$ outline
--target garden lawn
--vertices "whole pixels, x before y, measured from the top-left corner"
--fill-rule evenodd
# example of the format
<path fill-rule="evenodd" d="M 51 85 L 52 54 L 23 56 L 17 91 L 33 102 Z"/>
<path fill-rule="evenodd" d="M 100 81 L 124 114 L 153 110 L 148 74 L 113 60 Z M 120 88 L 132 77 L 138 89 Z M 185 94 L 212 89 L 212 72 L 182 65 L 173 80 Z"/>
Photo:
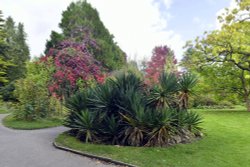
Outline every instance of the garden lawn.
<path fill-rule="evenodd" d="M 0 106 L 0 114 L 6 114 L 11 112 L 10 108 L 9 110 L 5 105 L 1 105 L 3 106 Z"/>
<path fill-rule="evenodd" d="M 112 146 L 104 145 L 85 144 L 66 134 L 60 134 L 56 140 L 57 144 L 79 150 L 85 152 L 103 156 L 129 163 L 143 167 L 250 167 L 250 113 L 243 110 L 195 110 L 201 114 L 204 119 L 202 126 L 204 129 L 205 137 L 201 140 L 188 144 L 182 144 L 167 148 L 144 148 Z"/>
<path fill-rule="evenodd" d="M 28 121 L 18 120 L 14 119 L 12 115 L 9 115 L 3 119 L 3 122 L 4 126 L 15 129 L 19 129 L 28 130 L 37 129 L 48 128 L 52 127 L 61 126 L 63 121 L 59 119 L 42 119 L 34 121 Z"/>

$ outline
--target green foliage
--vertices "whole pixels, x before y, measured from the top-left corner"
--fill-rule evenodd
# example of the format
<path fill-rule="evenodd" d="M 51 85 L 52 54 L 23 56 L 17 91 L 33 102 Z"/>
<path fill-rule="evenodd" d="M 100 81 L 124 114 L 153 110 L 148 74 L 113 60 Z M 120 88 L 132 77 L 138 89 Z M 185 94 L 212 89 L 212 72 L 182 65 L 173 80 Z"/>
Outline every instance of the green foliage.
<path fill-rule="evenodd" d="M 92 49 L 93 54 L 97 60 L 103 63 L 103 66 L 107 67 L 109 70 L 120 69 L 126 62 L 126 58 L 125 54 L 115 42 L 114 43 L 113 35 L 109 32 L 100 19 L 97 10 L 92 7 L 86 0 L 82 1 L 73 2 L 68 6 L 67 10 L 63 11 L 62 16 L 61 22 L 59 25 L 63 33 L 61 34 L 52 31 L 51 36 L 51 40 L 47 41 L 46 48 L 47 53 L 52 46 L 57 46 L 62 40 L 73 39 L 78 42 L 84 41 L 85 34 L 87 34 L 93 39 L 97 42 L 99 49 Z"/>
<path fill-rule="evenodd" d="M 58 33 L 54 31 L 52 31 L 50 36 L 50 40 L 47 40 L 46 43 L 46 50 L 43 52 L 46 54 L 48 54 L 50 48 L 56 48 L 58 44 L 62 41 L 63 41 L 64 38 L 63 35 Z"/>
<path fill-rule="evenodd" d="M 69 114 L 64 125 L 70 128 L 73 135 L 86 142 L 100 142 L 110 144 L 116 144 L 134 146 L 165 146 L 181 142 L 186 141 L 185 137 L 194 138 L 197 132 L 201 132 L 198 126 L 201 122 L 201 118 L 196 114 L 182 110 L 178 106 L 178 100 L 175 101 L 176 105 L 170 107 L 167 105 L 155 106 L 147 104 L 148 99 L 152 97 L 152 92 L 145 88 L 141 79 L 134 74 L 129 72 L 127 73 L 119 73 L 115 76 L 108 79 L 103 85 L 99 85 L 84 92 L 80 92 L 66 100 L 66 106 L 69 110 Z M 170 98 L 177 97 L 179 89 L 178 79 L 173 74 L 162 74 L 160 79 L 161 83 L 160 88 L 165 93 L 164 98 L 165 102 L 174 101 Z M 182 78 L 183 83 L 190 83 L 183 81 L 187 78 L 191 79 L 184 74 Z M 180 140 L 175 140 L 175 136 L 179 136 Z M 194 86 L 195 82 L 191 82 L 190 85 Z M 158 104 L 158 99 L 153 102 Z"/>
<path fill-rule="evenodd" d="M 0 65 L 4 70 L 1 75 L 4 75 L 6 79 L 5 79 L 1 81 L 0 79 L 1 86 L 0 93 L 2 96 L 3 100 L 7 101 L 9 100 L 13 100 L 15 101 L 14 97 L 13 92 L 15 88 L 14 85 L 14 81 L 25 76 L 26 72 L 26 63 L 29 59 L 29 50 L 28 46 L 26 42 L 26 36 L 27 36 L 24 30 L 24 25 L 20 23 L 16 26 L 14 20 L 10 17 L 8 17 L 5 22 L 2 26 L 4 33 L 5 31 L 4 39 L 5 43 L 4 52 L 5 53 L 0 56 Z M 8 63 L 2 63 L 3 61 Z"/>
<path fill-rule="evenodd" d="M 198 81 L 197 77 L 193 74 L 189 73 L 183 73 L 181 76 L 177 77 L 176 74 L 172 73 L 162 73 L 160 76 L 159 81 L 159 85 L 152 88 L 151 93 L 147 99 L 147 104 L 152 107 L 156 107 L 163 108 L 167 107 L 170 108 L 176 108 L 178 103 L 180 109 L 184 109 L 184 110 L 188 108 L 189 98 L 189 96 L 193 94 L 193 88 L 194 88 Z"/>
<path fill-rule="evenodd" d="M 13 64 L 12 64 L 6 59 L 8 47 L 8 45 L 6 41 L 7 33 L 5 29 L 4 28 L 4 22 L 5 22 L 2 15 L 2 11 L 0 9 L 0 83 L 2 84 L 8 82 L 8 79 L 6 75 L 7 73 L 7 69 L 11 66 L 13 66 Z"/>
<path fill-rule="evenodd" d="M 199 132 L 202 129 L 198 126 L 202 123 L 202 119 L 197 113 L 193 112 L 186 112 L 184 115 L 184 128 L 185 126 L 188 130 L 193 131 Z"/>
<path fill-rule="evenodd" d="M 16 118 L 20 119 L 31 120 L 35 120 L 35 119 L 47 117 L 48 115 L 47 107 L 49 106 L 48 93 L 46 89 L 44 89 L 43 85 L 39 84 L 37 84 L 34 80 L 26 79 L 28 78 L 24 79 L 21 79 L 16 82 L 16 88 L 15 93 L 19 102 L 19 111 L 15 113 Z"/>
<path fill-rule="evenodd" d="M 89 112 L 88 110 L 84 111 L 83 110 L 79 112 L 72 111 L 74 112 L 68 117 L 69 118 L 65 121 L 64 125 L 70 128 L 72 128 L 73 132 L 74 130 L 78 130 L 77 131 L 76 137 L 77 137 L 85 141 L 86 143 L 90 141 L 91 142 L 96 141 L 97 139 L 98 129 L 100 122 L 100 116 L 99 118 L 97 112 Z"/>
<path fill-rule="evenodd" d="M 250 142 L 249 144 L 250 128 L 249 114 L 245 108 L 241 110 L 231 110 L 227 109 L 221 110 L 201 110 L 195 111 L 205 119 L 202 125 L 206 133 L 204 139 L 187 144 L 181 144 L 171 147 L 166 148 L 154 147 L 143 147 L 139 148 L 135 147 L 122 147 L 102 144 L 89 144 L 83 143 L 75 138 L 64 133 L 60 135 L 56 138 L 56 143 L 61 146 L 67 147 L 73 149 L 86 153 L 97 155 L 132 164 L 141 167 L 230 167 L 245 167 L 249 166 L 250 160 L 249 154 L 250 152 Z"/>
<path fill-rule="evenodd" d="M 119 72 L 118 73 L 122 71 L 125 72 L 129 72 L 134 74 L 139 78 L 143 78 L 143 73 L 139 67 L 138 63 L 135 61 L 131 61 L 133 60 L 129 61 L 128 61 L 126 65 L 124 65 L 124 67 L 118 71 L 113 72 L 115 75 L 115 72 Z"/>
<path fill-rule="evenodd" d="M 114 145 L 115 144 L 119 144 L 119 140 L 120 136 L 118 135 L 121 130 L 121 122 L 116 116 L 112 115 L 109 117 L 105 117 L 104 121 L 106 122 L 103 123 L 103 127 L 101 128 L 102 132 L 104 135 L 102 140 L 104 141 L 108 141 L 112 144 Z"/>
<path fill-rule="evenodd" d="M 159 86 L 154 87 L 152 90 L 151 96 L 149 96 L 148 101 L 148 105 L 155 107 L 165 108 L 166 107 L 170 107 L 174 106 L 177 100 L 176 93 L 178 92 L 179 88 L 177 83 L 178 83 L 177 79 L 175 74 L 171 73 L 163 73 L 160 75 L 159 82 Z"/>
<path fill-rule="evenodd" d="M 249 111 L 250 111 L 250 102 L 249 98 L 250 92 L 250 68 L 249 64 L 250 36 L 249 29 L 250 25 L 249 18 L 249 4 L 248 0 L 243 0 L 241 1 L 237 1 L 237 7 L 232 10 L 226 9 L 224 13 L 220 16 L 218 18 L 221 24 L 221 28 L 222 29 L 204 33 L 203 37 L 197 37 L 192 44 L 192 42 L 188 42 L 186 47 L 187 51 L 182 63 L 187 69 L 197 73 L 201 76 L 203 82 L 202 86 L 205 86 L 202 91 L 203 95 L 207 92 L 213 92 L 209 94 L 225 99 L 232 100 L 233 98 L 241 101 L 245 101 Z"/>
<path fill-rule="evenodd" d="M 18 101 L 17 106 L 18 109 L 16 113 L 15 111 L 15 116 L 17 119 L 28 120 L 35 120 L 41 118 L 46 118 L 54 114 L 56 114 L 55 111 L 55 107 L 57 106 L 51 106 L 51 103 L 49 93 L 47 88 L 52 69 L 48 68 L 46 68 L 45 64 L 37 62 L 31 62 L 27 64 L 27 77 L 22 79 L 17 80 L 15 84 L 16 89 L 15 90 L 15 94 Z"/>
<path fill-rule="evenodd" d="M 102 112 L 108 112 L 110 113 L 117 112 L 118 108 L 117 106 L 117 102 L 115 101 L 119 100 L 116 98 L 119 98 L 116 89 L 113 89 L 112 85 L 108 84 L 103 84 L 105 85 L 100 85 L 93 89 L 89 101 L 90 109 L 91 107 L 94 111 L 95 110 Z"/>
<path fill-rule="evenodd" d="M 154 119 L 153 124 L 150 125 L 151 129 L 149 133 L 148 134 L 148 140 L 146 144 L 146 146 L 165 146 L 166 144 L 170 144 L 171 142 L 172 137 L 176 134 L 177 130 L 177 128 L 175 124 L 174 123 L 175 121 L 174 114 L 178 114 L 177 113 L 176 111 L 173 115 L 173 110 L 169 110 L 163 109 L 162 111 L 157 113 L 155 116 L 156 116 Z"/>
<path fill-rule="evenodd" d="M 86 110 L 87 109 L 87 105 L 88 91 L 80 91 L 82 92 L 78 92 L 70 98 L 67 99 L 65 105 L 69 110 L 79 112 L 82 110 Z"/>
<path fill-rule="evenodd" d="M 7 76 L 10 81 L 13 81 L 25 76 L 26 71 L 26 67 L 25 63 L 29 60 L 29 49 L 26 42 L 26 36 L 27 36 L 24 30 L 24 25 L 20 23 L 16 26 L 14 20 L 10 17 L 9 16 L 6 20 L 4 28 L 6 32 L 7 37 L 6 40 L 9 48 L 6 54 L 7 56 L 7 60 L 11 61 L 15 66 L 8 68 Z"/>
<path fill-rule="evenodd" d="M 179 97 L 180 105 L 181 108 L 186 109 L 188 108 L 189 98 L 190 94 L 191 94 L 195 93 L 193 92 L 193 88 L 197 85 L 198 79 L 196 76 L 190 73 L 184 73 L 179 80 L 179 89 L 180 93 Z"/>
<path fill-rule="evenodd" d="M 9 62 L 4 60 L 0 57 L 0 83 L 3 83 L 1 84 L 6 83 L 8 82 L 8 80 L 6 76 L 8 67 L 13 66 L 13 64 Z"/>

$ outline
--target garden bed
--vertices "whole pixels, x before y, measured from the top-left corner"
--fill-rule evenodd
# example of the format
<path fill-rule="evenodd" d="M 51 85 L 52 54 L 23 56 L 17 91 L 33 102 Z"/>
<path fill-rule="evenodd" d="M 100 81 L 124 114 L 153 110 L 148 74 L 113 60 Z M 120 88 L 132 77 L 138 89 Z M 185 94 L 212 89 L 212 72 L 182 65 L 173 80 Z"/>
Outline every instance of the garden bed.
<path fill-rule="evenodd" d="M 225 167 L 232 166 L 237 167 L 248 166 L 250 163 L 250 146 L 249 142 L 250 130 L 250 113 L 243 111 L 209 110 L 200 110 L 199 112 L 204 118 L 204 122 L 202 126 L 204 127 L 206 135 L 204 139 L 188 144 L 180 144 L 166 148 L 154 147 L 130 147 L 105 145 L 89 144 L 84 143 L 75 138 L 64 133 L 57 137 L 56 142 L 62 146 L 68 147 L 74 149 L 84 152 L 106 157 L 143 167 L 156 167 L 160 166 L 173 167 L 199 167 L 203 166 L 210 167 Z"/>

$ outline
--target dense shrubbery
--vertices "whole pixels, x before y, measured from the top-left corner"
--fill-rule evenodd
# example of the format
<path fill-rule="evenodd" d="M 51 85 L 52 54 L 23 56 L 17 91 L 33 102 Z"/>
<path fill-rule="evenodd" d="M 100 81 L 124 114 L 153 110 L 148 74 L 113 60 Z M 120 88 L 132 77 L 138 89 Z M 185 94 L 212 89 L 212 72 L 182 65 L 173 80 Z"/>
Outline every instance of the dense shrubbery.
<path fill-rule="evenodd" d="M 91 52 L 91 48 L 97 48 L 95 41 L 89 38 L 86 33 L 85 40 L 81 42 L 74 42 L 70 40 L 64 41 L 59 44 L 57 48 L 51 49 L 47 55 L 41 58 L 41 60 L 50 66 L 54 68 L 54 72 L 50 77 L 51 81 L 49 85 L 49 89 L 51 94 L 52 94 L 58 98 L 63 99 L 68 97 L 75 93 L 77 90 L 81 90 L 87 87 L 91 87 L 97 83 L 101 83 L 104 82 L 105 76 L 105 70 L 102 66 L 100 62 L 96 60 Z M 51 61 L 52 58 L 52 63 L 50 63 Z"/>
<path fill-rule="evenodd" d="M 32 62 L 27 64 L 27 74 L 26 78 L 21 79 L 17 80 L 15 85 L 16 89 L 15 92 L 14 92 L 18 101 L 16 105 L 16 111 L 14 114 L 17 119 L 28 120 L 34 120 L 42 118 L 46 118 L 52 115 L 56 115 L 56 109 L 55 100 L 53 100 L 51 96 L 50 98 L 49 92 L 47 86 L 49 81 L 49 77 L 54 69 L 48 68 L 47 68 L 45 64 L 38 61 L 34 62 Z"/>
<path fill-rule="evenodd" d="M 87 142 L 125 145 L 134 146 L 166 146 L 182 142 L 187 142 L 196 137 L 201 135 L 199 124 L 201 123 L 201 117 L 195 113 L 187 111 L 180 102 L 182 97 L 182 79 L 195 78 L 191 75 L 187 74 L 177 78 L 174 74 L 162 74 L 159 80 L 160 84 L 154 87 L 146 87 L 142 80 L 132 73 L 121 73 L 115 77 L 110 78 L 103 84 L 83 92 L 79 92 L 66 101 L 66 106 L 69 110 L 69 114 L 65 122 L 65 126 L 71 128 L 71 133 L 81 140 Z M 190 88 L 186 92 L 190 92 Z"/>
<path fill-rule="evenodd" d="M 63 111 L 63 101 L 79 90 L 84 90 L 88 87 L 92 87 L 98 83 L 103 83 L 105 79 L 105 69 L 101 65 L 94 57 L 91 51 L 91 49 L 98 47 L 95 42 L 86 34 L 83 42 L 76 42 L 69 40 L 62 41 L 56 48 L 51 48 L 48 54 L 33 62 L 28 63 L 27 70 L 27 74 L 26 78 L 17 80 L 15 85 L 16 89 L 15 92 L 17 99 L 17 111 L 14 116 L 19 119 L 32 120 L 49 117 L 59 111 Z"/>
<path fill-rule="evenodd" d="M 219 100 L 221 101 L 215 99 L 215 98 L 208 95 L 198 95 L 200 96 L 196 96 L 192 99 L 191 106 L 192 108 L 201 109 L 218 109 L 229 108 L 233 108 L 235 104 L 231 103 L 233 102 L 228 101 L 224 100 L 226 101 Z"/>

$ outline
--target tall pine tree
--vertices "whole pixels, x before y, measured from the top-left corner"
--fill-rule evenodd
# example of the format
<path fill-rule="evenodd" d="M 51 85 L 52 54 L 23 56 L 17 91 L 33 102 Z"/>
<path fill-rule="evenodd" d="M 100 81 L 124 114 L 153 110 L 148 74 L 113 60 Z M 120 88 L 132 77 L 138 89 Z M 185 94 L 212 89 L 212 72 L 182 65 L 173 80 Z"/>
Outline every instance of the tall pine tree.
<path fill-rule="evenodd" d="M 4 27 L 4 21 L 2 13 L 2 11 L 0 11 L 0 86 L 8 81 L 6 77 L 6 74 L 7 68 L 12 64 L 10 63 L 6 60 L 6 52 L 8 48 L 7 46 L 6 39 L 6 33 L 3 27 Z"/>
<path fill-rule="evenodd" d="M 29 59 L 29 50 L 28 46 L 26 42 L 26 33 L 25 33 L 23 24 L 19 23 L 16 27 L 15 24 L 14 20 L 10 17 L 9 16 L 6 20 L 5 26 L 4 27 L 7 34 L 7 43 L 9 48 L 7 52 L 7 59 L 12 62 L 15 66 L 9 68 L 7 74 L 9 81 L 13 81 L 20 78 L 25 76 L 26 70 L 25 64 Z"/>
<path fill-rule="evenodd" d="M 5 73 L 6 79 L 10 82 L 6 83 L 1 82 L 1 86 L 0 93 L 4 101 L 5 100 L 9 100 L 14 99 L 13 92 L 15 88 L 14 87 L 14 81 L 25 76 L 26 72 L 26 63 L 29 59 L 29 50 L 28 46 L 26 42 L 26 33 L 25 33 L 23 24 L 19 23 L 16 27 L 14 20 L 10 17 L 8 17 L 5 22 L 3 26 L 3 31 L 6 33 L 5 40 L 7 48 L 3 56 L 3 60 L 10 62 L 13 65 L 9 66 L 6 66 L 6 75 Z"/>

